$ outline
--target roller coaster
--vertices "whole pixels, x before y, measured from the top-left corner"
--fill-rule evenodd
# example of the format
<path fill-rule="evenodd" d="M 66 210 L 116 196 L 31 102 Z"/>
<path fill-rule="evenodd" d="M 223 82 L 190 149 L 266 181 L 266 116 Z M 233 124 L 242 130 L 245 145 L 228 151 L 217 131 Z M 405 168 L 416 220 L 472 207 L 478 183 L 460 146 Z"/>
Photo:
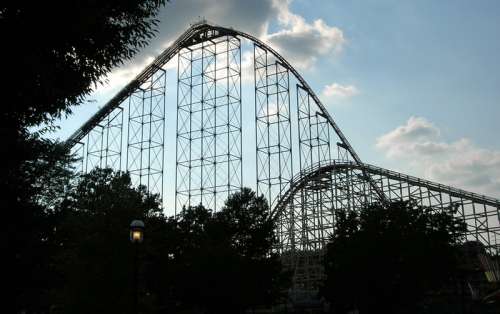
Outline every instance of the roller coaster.
<path fill-rule="evenodd" d="M 422 205 L 440 209 L 453 207 L 469 228 L 462 240 L 479 242 L 494 262 L 494 280 L 498 281 L 500 238 L 500 201 L 492 198 L 363 163 L 319 98 L 295 68 L 269 45 L 248 33 L 203 22 L 192 25 L 162 53 L 73 134 L 67 139 L 66 144 L 81 159 L 77 170 L 84 173 L 95 167 L 109 167 L 130 172 L 133 181 L 166 198 L 175 198 L 175 209 L 200 204 L 212 209 L 220 208 L 228 195 L 241 189 L 243 185 L 243 168 L 255 169 L 254 188 L 268 200 L 273 215 L 277 220 L 278 251 L 282 256 L 284 265 L 293 271 L 293 286 L 296 291 L 315 291 L 324 275 L 321 261 L 326 243 L 334 232 L 335 210 L 361 210 L 370 203 L 412 199 Z M 166 64 L 177 56 L 176 102 L 175 173 L 167 173 L 165 165 L 166 137 L 165 126 L 167 101 Z M 246 73 L 242 65 L 242 45 L 253 51 L 253 94 L 254 116 L 242 115 L 242 74 Z M 242 127 L 245 118 L 255 127 L 249 129 L 255 139 L 251 144 Z M 175 184 L 175 196 L 165 195 L 165 184 Z M 244 147 L 254 146 L 252 159 L 243 153 Z"/>

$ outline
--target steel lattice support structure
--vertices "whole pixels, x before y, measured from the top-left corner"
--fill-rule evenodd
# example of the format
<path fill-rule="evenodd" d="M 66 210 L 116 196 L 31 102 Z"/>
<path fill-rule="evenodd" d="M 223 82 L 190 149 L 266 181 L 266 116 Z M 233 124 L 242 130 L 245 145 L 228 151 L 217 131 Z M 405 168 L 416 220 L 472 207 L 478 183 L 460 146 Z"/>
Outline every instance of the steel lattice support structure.
<path fill-rule="evenodd" d="M 164 146 L 166 74 L 165 70 L 159 68 L 151 77 L 150 79 L 133 93 L 129 99 L 128 120 L 127 155 L 126 170 L 129 172 L 134 183 L 146 186 L 150 192 L 162 195 L 163 191 Z"/>
<path fill-rule="evenodd" d="M 178 77 L 176 171 L 176 211 L 185 206 L 202 204 L 211 209 L 218 209 L 229 194 L 240 190 L 242 185 L 242 141 L 241 110 L 241 55 L 239 38 L 231 36 L 224 36 L 185 48 L 178 53 Z"/>
<path fill-rule="evenodd" d="M 289 81 L 289 71 L 264 48 L 254 45 L 254 65 L 255 95 L 256 171 L 257 193 L 265 196 L 272 207 L 282 191 L 288 188 L 293 175 L 292 141 Z"/>
<path fill-rule="evenodd" d="M 317 163 L 330 160 L 332 158 L 330 145 L 331 141 L 330 136 L 330 126 L 326 118 L 320 112 L 314 100 L 307 89 L 302 86 L 296 85 L 297 105 L 298 132 L 299 148 L 299 163 L 301 171 Z"/>
<path fill-rule="evenodd" d="M 101 167 L 102 162 L 103 158 L 104 136 L 105 132 L 103 124 L 98 124 L 95 128 L 90 131 L 87 137 L 86 147 L 85 170 L 87 172 L 97 167 Z"/>
<path fill-rule="evenodd" d="M 71 148 L 70 153 L 73 157 L 74 156 L 75 160 L 72 166 L 77 176 L 81 175 L 85 173 L 85 144 L 82 142 L 78 142 Z"/>
<path fill-rule="evenodd" d="M 498 259 L 500 251 L 500 201 L 495 199 L 457 189 L 366 164 L 361 165 L 340 160 L 333 160 L 312 166 L 301 175 L 295 176 L 291 187 L 276 206 L 274 215 L 288 217 L 293 221 L 286 232 L 287 237 L 282 237 L 278 249 L 282 256 L 284 264 L 294 272 L 294 286 L 296 291 L 308 291 L 311 295 L 315 293 L 324 276 L 321 262 L 327 241 L 335 231 L 333 210 L 360 211 L 368 205 L 379 201 L 378 195 L 366 175 L 368 174 L 390 201 L 415 200 L 419 205 L 431 207 L 438 211 L 447 208 L 456 208 L 456 215 L 466 222 L 468 230 L 462 237 L 463 242 L 471 241 L 479 243 L 484 247 L 496 265 L 491 271 L 499 271 Z M 500 273 L 494 275 L 499 278 Z"/>
<path fill-rule="evenodd" d="M 115 109 L 93 129 L 89 133 L 87 137 L 87 146 L 85 167 L 86 173 L 96 167 L 103 168 L 108 167 L 120 169 L 121 167 L 122 138 L 123 124 L 123 110 L 120 106 Z"/>

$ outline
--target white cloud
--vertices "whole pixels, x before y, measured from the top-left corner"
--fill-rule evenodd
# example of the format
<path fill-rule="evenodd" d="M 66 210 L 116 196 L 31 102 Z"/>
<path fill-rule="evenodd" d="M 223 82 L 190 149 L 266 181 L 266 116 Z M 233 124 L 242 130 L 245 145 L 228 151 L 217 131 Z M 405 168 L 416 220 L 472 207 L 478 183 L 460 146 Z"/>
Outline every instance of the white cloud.
<path fill-rule="evenodd" d="M 436 143 L 436 142 L 440 136 L 440 130 L 425 119 L 420 117 L 410 117 L 406 124 L 398 127 L 378 138 L 376 146 L 384 151 L 388 157 L 403 157 L 409 154 L 412 154 L 424 147 L 441 147 L 444 143 Z"/>
<path fill-rule="evenodd" d="M 101 86 L 98 86 L 98 92 L 103 93 L 116 92 L 117 88 L 123 87 L 127 84 L 138 74 L 155 59 L 151 56 L 146 57 L 136 61 L 132 63 L 125 64 L 116 69 L 109 73 L 104 82 Z"/>
<path fill-rule="evenodd" d="M 500 151 L 482 148 L 477 146 L 467 138 L 462 138 L 455 141 L 445 141 L 439 128 L 424 118 L 420 117 L 411 117 L 405 124 L 379 137 L 376 143 L 376 147 L 385 153 L 388 158 L 395 159 L 401 159 L 411 165 L 412 172 L 416 174 L 438 182 L 496 197 L 500 197 Z"/>
<path fill-rule="evenodd" d="M 329 97 L 339 99 L 346 99 L 358 94 L 359 90 L 353 85 L 342 85 L 337 83 L 333 83 L 325 86 L 322 93 L 324 97 Z"/>
<path fill-rule="evenodd" d="M 320 19 L 309 22 L 299 15 L 290 10 L 290 1 L 284 0 L 218 0 L 215 5 L 213 1 L 199 0 L 173 0 L 164 7 L 158 17 L 160 21 L 159 31 L 154 41 L 143 51 L 132 60 L 121 67 L 114 70 L 108 77 L 108 83 L 99 92 L 109 93 L 123 87 L 139 73 L 151 60 L 165 49 L 183 32 L 188 29 L 189 24 L 203 18 L 213 23 L 234 28 L 256 36 L 269 44 L 280 53 L 295 67 L 302 70 L 312 68 L 319 58 L 332 56 L 341 51 L 345 41 L 343 33 L 340 29 L 329 25 L 324 21 Z M 242 59 L 243 82 L 253 81 L 253 54 L 246 55 L 243 51 Z M 274 32 L 269 32 L 269 24 L 277 25 L 278 30 Z"/>
<path fill-rule="evenodd" d="M 330 26 L 321 19 L 316 19 L 312 23 L 308 23 L 303 17 L 290 11 L 288 2 L 284 1 L 274 1 L 275 8 L 278 8 L 278 22 L 282 29 L 274 33 L 267 34 L 262 38 L 284 56 L 294 66 L 300 69 L 308 69 L 315 65 L 317 58 L 336 54 L 341 51 L 345 43 L 345 39 L 343 33 L 339 28 Z"/>

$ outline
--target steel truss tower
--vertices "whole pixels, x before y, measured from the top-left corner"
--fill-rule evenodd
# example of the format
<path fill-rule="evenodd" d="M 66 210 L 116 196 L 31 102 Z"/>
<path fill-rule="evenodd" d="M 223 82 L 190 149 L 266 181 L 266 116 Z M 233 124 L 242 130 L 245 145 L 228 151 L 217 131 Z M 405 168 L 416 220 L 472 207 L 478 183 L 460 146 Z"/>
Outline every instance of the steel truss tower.
<path fill-rule="evenodd" d="M 128 129 L 126 170 L 129 172 L 134 183 L 146 186 L 150 192 L 162 195 L 163 191 L 164 146 L 165 121 L 165 103 L 166 81 L 166 72 L 162 68 L 158 68 L 148 81 L 133 92 L 129 99 L 128 116 Z"/>
<path fill-rule="evenodd" d="M 93 129 L 89 133 L 87 139 L 87 145 L 85 169 L 87 172 L 96 167 L 104 168 L 107 167 L 121 169 L 121 162 L 123 119 L 123 110 L 120 106 L 115 109 Z"/>
<path fill-rule="evenodd" d="M 317 163 L 321 163 L 331 159 L 330 138 L 330 126 L 325 116 L 321 114 L 317 107 L 308 90 L 298 84 L 296 87 L 297 104 L 298 129 L 300 172 Z"/>
<path fill-rule="evenodd" d="M 202 204 L 208 208 L 217 210 L 230 193 L 241 190 L 242 183 L 241 71 L 240 38 L 229 36 L 224 36 L 182 49 L 178 56 L 178 77 L 176 171 L 176 212 L 185 206 Z"/>
<path fill-rule="evenodd" d="M 293 175 L 293 171 L 291 123 L 289 81 L 289 70 L 264 48 L 254 45 L 254 62 L 255 96 L 256 167 L 257 193 L 265 196 L 272 207 L 279 197 L 281 192 L 288 188 Z"/>

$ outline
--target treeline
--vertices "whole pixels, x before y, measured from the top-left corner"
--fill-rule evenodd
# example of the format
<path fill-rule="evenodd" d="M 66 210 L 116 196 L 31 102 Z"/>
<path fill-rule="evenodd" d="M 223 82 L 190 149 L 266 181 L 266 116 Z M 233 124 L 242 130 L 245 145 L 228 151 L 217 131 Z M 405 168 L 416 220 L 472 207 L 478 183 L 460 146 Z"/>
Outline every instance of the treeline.
<path fill-rule="evenodd" d="M 55 275 L 57 266 L 52 259 L 59 250 L 52 238 L 58 217 L 54 214 L 55 206 L 63 196 L 67 169 L 59 166 L 68 162 L 67 152 L 62 144 L 44 138 L 50 132 L 57 128 L 54 123 L 60 118 L 71 113 L 75 106 L 82 105 L 89 101 L 88 97 L 94 89 L 104 82 L 111 69 L 131 59 L 156 34 L 158 22 L 157 16 L 165 1 L 159 0 L 117 1 L 1 1 L 0 6 L 0 36 L 5 44 L 0 54 L 3 81 L 0 85 L 2 100 L 0 115 L 0 151 L 2 158 L 0 165 L 0 196 L 3 216 L 2 233 L 2 252 L 4 297 L 6 301 L 1 308 L 3 313 L 44 313 L 50 292 L 45 288 L 53 282 L 63 280 Z"/>
<path fill-rule="evenodd" d="M 247 188 L 230 196 L 220 210 L 214 212 L 201 206 L 184 208 L 176 217 L 165 217 L 158 196 L 150 194 L 143 186 L 133 187 L 128 174 L 106 169 L 96 169 L 82 177 L 77 185 L 69 190 L 61 202 L 54 207 L 48 217 L 53 223 L 46 241 L 53 251 L 48 261 L 45 285 L 39 287 L 45 296 L 39 305 L 45 312 L 54 311 L 61 313 L 133 313 L 134 287 L 134 254 L 138 254 L 137 288 L 139 313 L 171 313 L 199 311 L 205 313 L 241 313 L 248 309 L 267 307 L 280 301 L 289 283 L 290 276 L 283 271 L 278 256 L 272 253 L 271 249 L 276 242 L 274 233 L 275 223 L 269 216 L 267 201 Z M 132 219 L 142 219 L 146 226 L 143 244 L 132 244 L 129 239 L 129 226 Z"/>

